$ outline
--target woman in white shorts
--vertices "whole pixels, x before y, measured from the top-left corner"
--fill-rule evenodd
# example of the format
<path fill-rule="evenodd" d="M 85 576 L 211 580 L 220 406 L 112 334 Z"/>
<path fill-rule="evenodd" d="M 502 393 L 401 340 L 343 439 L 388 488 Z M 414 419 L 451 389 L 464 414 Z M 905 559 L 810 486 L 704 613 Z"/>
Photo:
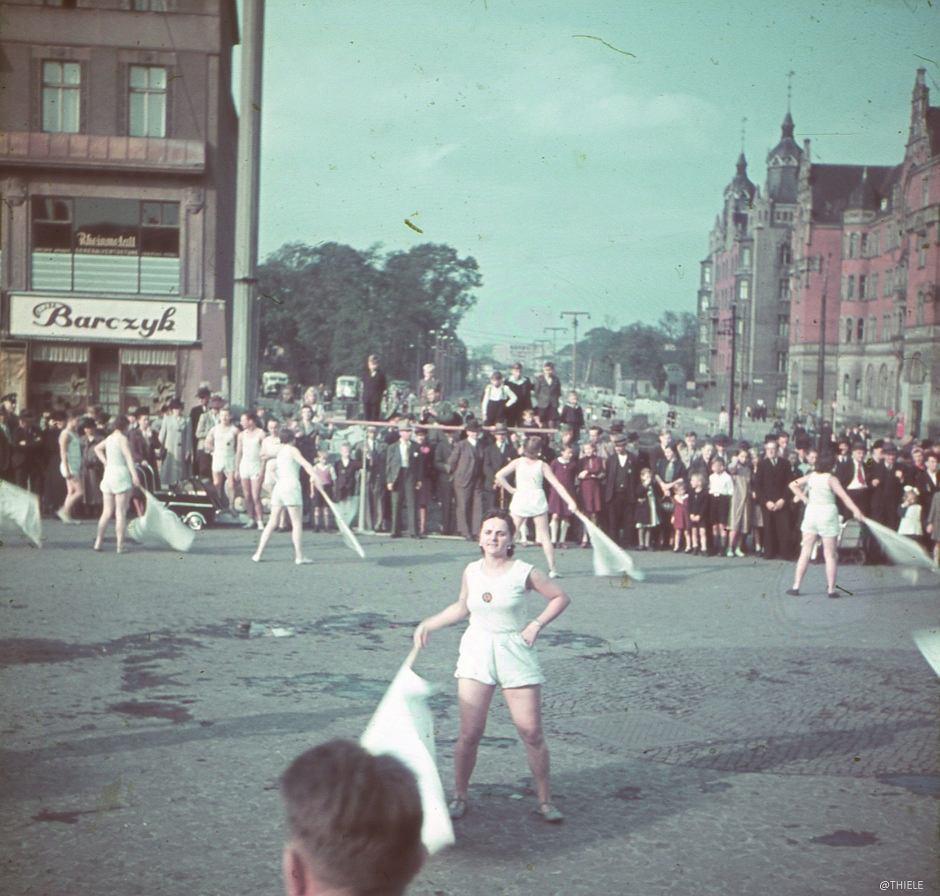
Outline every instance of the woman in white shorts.
<path fill-rule="evenodd" d="M 71 512 L 76 503 L 82 499 L 84 493 L 82 485 L 81 472 L 82 449 L 81 438 L 78 432 L 79 416 L 78 411 L 68 411 L 66 424 L 59 437 L 60 472 L 65 481 L 67 493 L 63 505 L 56 513 L 61 521 L 68 524 L 77 524 L 81 522 L 73 518 Z"/>
<path fill-rule="evenodd" d="M 262 468 L 262 478 L 261 491 L 271 497 L 276 481 L 276 458 L 281 447 L 280 434 L 280 422 L 273 418 L 268 418 L 266 425 L 267 433 L 262 440 L 260 457 Z M 285 515 L 282 511 L 278 511 L 277 528 L 282 531 L 286 530 Z"/>
<path fill-rule="evenodd" d="M 261 449 L 264 433 L 260 428 L 256 417 L 249 413 L 243 413 L 241 419 L 242 431 L 238 434 L 236 453 L 236 469 L 241 482 L 246 508 L 246 513 L 250 517 L 243 528 L 252 528 L 256 525 L 259 530 L 263 528 L 263 512 L 261 502 L 262 465 L 261 456 Z"/>
<path fill-rule="evenodd" d="M 227 502 L 227 507 L 231 508 L 235 494 L 236 460 L 236 441 L 240 432 L 232 422 L 230 409 L 224 406 L 220 412 L 219 422 L 214 425 L 207 435 L 205 449 L 211 456 L 211 468 L 213 483 L 220 494 L 224 496 Z"/>
<path fill-rule="evenodd" d="M 292 528 L 292 538 L 295 556 L 295 564 L 299 565 L 312 563 L 302 553 L 302 519 L 303 499 L 299 473 L 301 468 L 305 469 L 310 477 L 310 486 L 311 496 L 314 489 L 314 468 L 294 445 L 295 433 L 291 430 L 284 428 L 279 434 L 280 448 L 274 461 L 276 480 L 271 493 L 271 511 L 268 522 L 261 535 L 258 547 L 251 560 L 259 563 L 264 550 L 277 524 L 277 520 L 283 508 L 289 517 Z"/>
<path fill-rule="evenodd" d="M 548 505 L 542 481 L 548 481 L 574 514 L 578 509 L 575 500 L 559 481 L 550 468 L 540 457 L 542 443 L 540 437 L 534 436 L 527 439 L 521 456 L 514 459 L 495 474 L 496 481 L 500 487 L 512 493 L 509 510 L 515 529 L 519 530 L 524 520 L 533 518 L 536 532 L 536 541 L 540 542 L 548 565 L 550 578 L 559 577 L 555 565 L 555 554 L 548 523 Z M 511 486 L 505 478 L 515 471 L 515 487 Z"/>
<path fill-rule="evenodd" d="M 127 522 L 126 518 L 132 487 L 141 488 L 141 483 L 135 467 L 126 434 L 130 422 L 125 415 L 118 415 L 113 421 L 114 431 L 94 448 L 95 453 L 104 466 L 100 489 L 103 497 L 103 508 L 98 524 L 97 535 L 92 549 L 101 551 L 104 534 L 111 517 L 115 517 L 117 553 L 123 553 Z"/>
<path fill-rule="evenodd" d="M 454 750 L 455 778 L 454 796 L 448 807 L 452 818 L 460 818 L 466 813 L 468 788 L 494 690 L 499 685 L 526 752 L 538 793 L 538 812 L 545 821 L 560 822 L 564 817 L 552 803 L 549 778 L 549 755 L 541 724 L 541 685 L 544 680 L 534 646 L 541 629 L 560 615 L 571 601 L 559 587 L 531 565 L 512 558 L 515 529 L 510 515 L 496 508 L 484 516 L 480 532 L 480 545 L 483 557 L 465 567 L 458 600 L 439 613 L 422 621 L 413 633 L 416 647 L 426 647 L 430 633 L 469 618 L 470 623 L 462 637 L 456 671 L 461 730 Z M 549 603 L 529 622 L 525 593 L 533 589 Z"/>
<path fill-rule="evenodd" d="M 841 525 L 836 502 L 837 496 L 858 521 L 863 519 L 861 512 L 836 477 L 828 472 L 819 472 L 815 470 L 789 483 L 796 502 L 803 501 L 806 505 L 801 527 L 802 537 L 801 551 L 796 566 L 793 586 L 785 593 L 798 597 L 800 585 L 806 572 L 817 537 L 822 539 L 824 551 L 828 598 L 837 598 L 836 579 L 838 562 L 837 543 Z M 833 464 L 832 457 L 826 457 L 817 465 L 820 470 L 832 469 Z"/>

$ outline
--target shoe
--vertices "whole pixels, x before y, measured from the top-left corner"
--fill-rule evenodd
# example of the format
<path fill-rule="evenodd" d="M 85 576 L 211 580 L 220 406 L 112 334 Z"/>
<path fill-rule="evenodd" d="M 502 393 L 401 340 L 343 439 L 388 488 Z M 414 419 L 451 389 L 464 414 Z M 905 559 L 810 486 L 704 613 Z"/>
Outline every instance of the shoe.
<path fill-rule="evenodd" d="M 257 529 L 260 531 L 264 529 L 265 527 L 265 523 L 264 525 L 263 521 L 259 520 L 258 522 L 257 520 Z"/>
<path fill-rule="evenodd" d="M 726 551 L 725 556 L 729 558 L 731 558 L 735 556 L 734 551 L 730 548 L 729 547 Z"/>
<path fill-rule="evenodd" d="M 688 554 L 689 554 L 693 553 L 693 549 L 691 547 L 687 547 L 684 552 Z"/>
<path fill-rule="evenodd" d="M 99 553 L 102 549 L 102 543 L 100 539 L 97 539 L 93 545 L 93 550 Z"/>
<path fill-rule="evenodd" d="M 829 591 L 831 592 L 827 592 L 827 597 L 833 599 L 839 598 L 840 594 L 836 591 Z"/>
<path fill-rule="evenodd" d="M 312 559 L 304 557 L 295 559 L 295 565 L 306 565 L 314 563 Z"/>
<path fill-rule="evenodd" d="M 72 522 L 71 518 L 65 513 L 64 509 L 60 508 L 59 510 L 55 511 L 55 515 L 59 518 L 62 523 L 68 524 Z"/>
<path fill-rule="evenodd" d="M 795 588 L 787 589 L 785 593 L 790 596 L 800 596 L 800 590 Z"/>
<path fill-rule="evenodd" d="M 466 813 L 468 808 L 467 799 L 456 797 L 448 803 L 448 810 L 450 818 L 455 820 L 462 818 Z"/>
<path fill-rule="evenodd" d="M 254 554 L 253 556 L 252 554 L 251 560 L 256 563 L 260 563 L 261 562 L 261 558 L 258 554 Z"/>
<path fill-rule="evenodd" d="M 549 578 L 555 579 L 560 578 L 560 575 L 556 570 L 553 569 L 548 572 Z"/>
<path fill-rule="evenodd" d="M 740 547 L 737 548 L 736 547 L 734 553 L 736 557 L 742 558 L 746 556 L 746 554 L 742 551 Z"/>
<path fill-rule="evenodd" d="M 564 819 L 564 815 L 551 803 L 542 803 L 538 808 L 537 812 L 545 822 L 554 824 L 561 823 Z"/>

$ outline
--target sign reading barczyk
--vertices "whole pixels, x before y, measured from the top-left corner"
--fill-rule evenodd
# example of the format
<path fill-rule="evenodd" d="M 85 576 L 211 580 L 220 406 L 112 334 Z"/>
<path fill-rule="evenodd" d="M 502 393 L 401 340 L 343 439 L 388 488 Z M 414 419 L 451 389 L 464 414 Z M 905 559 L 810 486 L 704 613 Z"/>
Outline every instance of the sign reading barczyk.
<path fill-rule="evenodd" d="M 198 303 L 191 302 L 113 298 L 88 298 L 69 295 L 55 297 L 33 294 L 12 294 L 10 298 L 10 334 L 16 336 L 77 339 L 91 341 L 139 341 L 180 344 L 195 343 L 198 339 Z"/>

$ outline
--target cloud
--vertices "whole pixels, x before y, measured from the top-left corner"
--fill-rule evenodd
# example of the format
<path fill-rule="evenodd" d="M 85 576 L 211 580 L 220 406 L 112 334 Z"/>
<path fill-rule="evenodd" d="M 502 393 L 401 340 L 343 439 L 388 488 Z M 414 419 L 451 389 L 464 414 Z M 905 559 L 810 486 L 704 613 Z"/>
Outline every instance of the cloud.
<path fill-rule="evenodd" d="M 425 171 L 434 167 L 440 162 L 461 147 L 459 143 L 448 143 L 423 146 L 419 147 L 405 159 L 406 167 Z"/>

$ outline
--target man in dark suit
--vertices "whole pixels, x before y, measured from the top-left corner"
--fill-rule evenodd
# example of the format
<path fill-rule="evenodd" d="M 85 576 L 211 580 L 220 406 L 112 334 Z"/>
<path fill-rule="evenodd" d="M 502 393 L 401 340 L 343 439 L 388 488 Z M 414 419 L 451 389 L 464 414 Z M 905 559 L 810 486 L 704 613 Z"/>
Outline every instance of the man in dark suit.
<path fill-rule="evenodd" d="M 382 419 L 381 408 L 382 402 L 388 387 L 386 376 L 380 368 L 378 355 L 370 354 L 367 360 L 367 368 L 363 377 L 363 394 L 364 418 L 368 421 L 377 421 Z"/>
<path fill-rule="evenodd" d="M 379 439 L 376 427 L 368 426 L 366 432 L 366 437 L 360 445 L 356 455 L 358 462 L 366 468 L 367 507 L 368 525 L 373 531 L 385 531 L 387 517 L 384 508 L 386 498 L 385 479 L 386 458 L 384 441 Z"/>
<path fill-rule="evenodd" d="M 763 513 L 764 519 L 764 537 L 765 559 L 783 558 L 788 559 L 791 553 L 791 521 L 787 503 L 793 499 L 789 484 L 793 477 L 789 462 L 784 458 L 778 458 L 778 443 L 775 436 L 770 435 L 765 439 L 764 448 L 765 455 L 758 463 L 753 484 L 754 495 Z"/>
<path fill-rule="evenodd" d="M 386 488 L 391 497 L 391 537 L 401 537 L 403 527 L 410 537 L 417 537 L 416 519 L 416 487 L 422 473 L 422 459 L 418 447 L 412 440 L 412 427 L 410 423 L 404 422 L 399 425 L 399 441 L 386 450 Z M 404 507 L 404 525 L 399 517 Z"/>
<path fill-rule="evenodd" d="M 509 441 L 507 428 L 505 424 L 496 424 L 493 433 L 493 440 L 486 445 L 484 456 L 484 471 L 483 476 L 485 495 L 485 510 L 495 507 L 506 509 L 509 503 L 510 496 L 495 483 L 495 474 L 516 456 Z"/>
<path fill-rule="evenodd" d="M 904 472 L 897 464 L 897 448 L 889 443 L 884 446 L 884 459 L 872 468 L 871 517 L 876 521 L 892 529 L 897 529 L 899 518 L 899 509 L 903 495 L 904 479 Z"/>
<path fill-rule="evenodd" d="M 447 462 L 447 471 L 452 480 L 456 501 L 457 527 L 458 533 L 469 540 L 474 540 L 479 530 L 482 519 L 483 504 L 484 447 L 480 439 L 481 428 L 478 421 L 471 419 L 466 426 L 467 437 L 457 443 Z"/>
<path fill-rule="evenodd" d="M 436 473 L 436 496 L 441 508 L 441 533 L 447 535 L 454 535 L 455 511 L 454 505 L 455 497 L 454 490 L 447 466 L 449 460 L 456 447 L 456 434 L 453 430 L 443 431 L 435 444 L 434 453 L 434 465 Z"/>
<path fill-rule="evenodd" d="M 634 512 L 636 479 L 638 475 L 634 457 L 627 449 L 628 438 L 622 432 L 612 435 L 614 450 L 606 463 L 606 474 L 604 482 L 604 503 L 607 516 L 607 527 L 609 536 L 621 546 L 629 546 L 635 541 Z"/>
<path fill-rule="evenodd" d="M 561 383 L 556 374 L 554 364 L 547 360 L 543 366 L 543 373 L 536 378 L 533 388 L 532 400 L 535 407 L 535 412 L 541 427 L 552 428 L 558 421 L 558 413 L 561 391 Z"/>
<path fill-rule="evenodd" d="M 208 387 L 202 386 L 197 391 L 197 397 L 198 403 L 192 407 L 189 413 L 190 419 L 192 439 L 192 455 L 199 465 L 200 455 L 204 454 L 197 443 L 197 431 L 200 419 L 204 413 L 208 411 L 211 396 L 211 392 Z"/>
<path fill-rule="evenodd" d="M 933 496 L 940 488 L 940 471 L 937 466 L 940 462 L 936 454 L 932 453 L 926 455 L 924 469 L 916 474 L 914 484 L 920 494 L 918 499 L 922 509 L 922 526 L 926 528 L 927 518 Z"/>

